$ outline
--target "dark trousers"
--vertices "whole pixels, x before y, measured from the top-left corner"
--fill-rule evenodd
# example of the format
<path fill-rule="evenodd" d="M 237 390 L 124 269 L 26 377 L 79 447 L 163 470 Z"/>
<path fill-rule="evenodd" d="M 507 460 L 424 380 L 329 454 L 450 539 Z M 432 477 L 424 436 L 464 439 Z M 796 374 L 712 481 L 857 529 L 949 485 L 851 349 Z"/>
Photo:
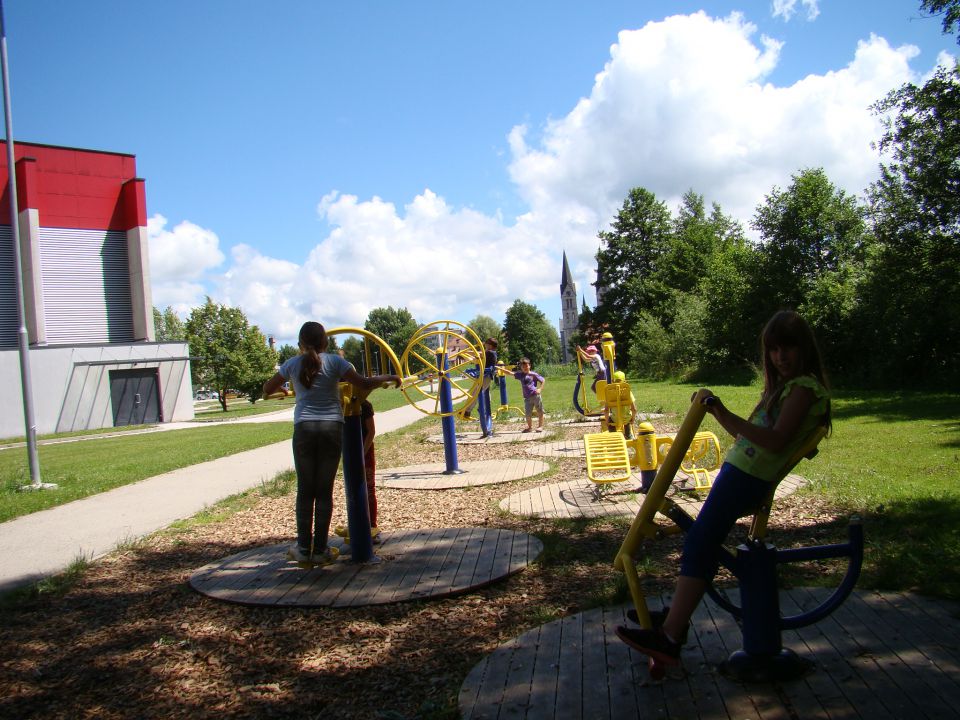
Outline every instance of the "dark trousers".
<path fill-rule="evenodd" d="M 343 423 L 334 421 L 306 421 L 295 424 L 292 443 L 294 459 L 297 476 L 297 493 L 295 506 L 297 529 L 297 542 L 302 550 L 320 552 L 326 548 L 333 507 L 333 487 L 341 456 Z"/>

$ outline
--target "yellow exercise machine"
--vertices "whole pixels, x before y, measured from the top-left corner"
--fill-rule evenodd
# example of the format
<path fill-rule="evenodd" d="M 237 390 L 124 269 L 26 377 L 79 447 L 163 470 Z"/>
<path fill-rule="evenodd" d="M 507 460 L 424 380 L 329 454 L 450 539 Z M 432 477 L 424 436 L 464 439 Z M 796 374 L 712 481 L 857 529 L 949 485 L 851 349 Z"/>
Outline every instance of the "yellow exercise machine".
<path fill-rule="evenodd" d="M 767 523 L 777 485 L 803 458 L 812 458 L 827 430 L 821 427 L 813 431 L 777 475 L 764 502 L 755 511 L 747 541 L 735 554 L 725 549 L 721 554 L 721 562 L 735 574 L 740 582 L 741 607 L 734 606 L 711 586 L 707 589 L 713 599 L 744 623 L 744 649 L 736 652 L 720 667 L 723 673 L 740 680 L 789 679 L 808 669 L 809 665 L 781 645 L 780 630 L 807 626 L 821 619 L 838 607 L 852 590 L 861 569 L 863 544 L 862 528 L 857 518 L 850 524 L 850 540 L 847 544 L 778 551 L 765 542 Z M 697 393 L 615 558 L 614 566 L 625 575 L 638 622 L 643 628 L 652 629 L 651 618 L 637 572 L 635 560 L 643 540 L 662 537 L 686 531 L 694 521 L 681 506 L 665 495 L 697 434 L 697 429 L 705 416 L 707 392 L 702 390 Z M 817 608 L 792 617 L 780 617 L 777 595 L 775 567 L 777 563 L 827 558 L 849 557 L 849 566 L 844 580 L 831 597 Z M 649 664 L 652 678 L 663 678 L 664 667 L 652 659 Z M 658 513 L 672 522 L 668 525 L 654 522 Z"/>

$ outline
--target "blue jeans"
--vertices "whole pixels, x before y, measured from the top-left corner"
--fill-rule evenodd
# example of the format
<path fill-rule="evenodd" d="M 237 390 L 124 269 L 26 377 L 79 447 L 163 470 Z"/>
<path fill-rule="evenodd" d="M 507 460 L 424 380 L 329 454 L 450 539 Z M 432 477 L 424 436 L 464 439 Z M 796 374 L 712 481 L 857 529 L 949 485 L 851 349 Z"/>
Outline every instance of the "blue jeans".
<path fill-rule="evenodd" d="M 686 534 L 681 560 L 680 575 L 709 580 L 716 574 L 720 548 L 738 518 L 748 515 L 757 509 L 770 491 L 771 483 L 752 476 L 725 461 L 713 483 L 705 503 L 693 524 Z"/>
<path fill-rule="evenodd" d="M 333 507 L 333 487 L 341 456 L 343 423 L 335 421 L 306 421 L 295 424 L 292 441 L 294 461 L 297 475 L 297 492 L 295 508 L 298 546 L 306 551 L 321 552 L 326 548 Z M 315 537 L 316 547 L 311 546 Z"/>

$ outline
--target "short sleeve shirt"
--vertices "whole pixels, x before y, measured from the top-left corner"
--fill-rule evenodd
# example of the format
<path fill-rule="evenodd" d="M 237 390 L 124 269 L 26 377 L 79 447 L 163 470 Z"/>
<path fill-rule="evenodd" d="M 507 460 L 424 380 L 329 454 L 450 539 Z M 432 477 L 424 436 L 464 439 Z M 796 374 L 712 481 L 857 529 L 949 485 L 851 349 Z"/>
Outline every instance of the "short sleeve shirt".
<path fill-rule="evenodd" d="M 544 383 L 543 377 L 533 371 L 529 372 L 515 371 L 514 378 L 520 381 L 522 390 L 523 397 L 528 398 L 536 395 L 537 382 Z"/>
<path fill-rule="evenodd" d="M 339 389 L 339 384 L 343 376 L 352 366 L 347 360 L 337 355 L 320 353 L 321 367 L 310 388 L 301 385 L 299 376 L 301 365 L 305 356 L 301 354 L 287 360 L 278 371 L 281 376 L 292 383 L 296 396 L 296 403 L 294 413 L 294 424 L 307 421 L 332 421 L 343 422 L 343 417 Z"/>
<path fill-rule="evenodd" d="M 769 413 L 761 407 L 750 420 L 753 424 L 767 427 L 771 427 L 775 424 L 784 401 L 795 388 L 800 387 L 808 388 L 813 391 L 815 398 L 793 441 L 780 451 L 776 453 L 757 446 L 741 435 L 726 454 L 725 461 L 753 476 L 766 481 L 777 481 L 784 466 L 816 427 L 821 424 L 828 408 L 829 400 L 829 393 L 814 377 L 805 375 L 792 379 L 786 383 L 777 403 Z"/>

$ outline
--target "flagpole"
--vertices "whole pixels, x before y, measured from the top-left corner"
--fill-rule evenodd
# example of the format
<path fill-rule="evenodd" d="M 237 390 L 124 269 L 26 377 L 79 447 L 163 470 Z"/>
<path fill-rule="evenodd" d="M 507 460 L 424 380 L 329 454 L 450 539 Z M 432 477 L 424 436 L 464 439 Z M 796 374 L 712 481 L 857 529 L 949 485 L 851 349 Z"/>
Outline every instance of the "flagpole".
<path fill-rule="evenodd" d="M 32 388 L 29 357 L 29 342 L 25 319 L 25 307 L 22 282 L 22 263 L 19 232 L 19 217 L 16 180 L 16 173 L 7 54 L 7 48 L 3 4 L 0 0 L 0 66 L 2 70 L 3 100 L 5 121 L 12 239 L 14 254 L 14 270 L 18 318 L 18 339 L 21 375 L 22 394 L 31 484 L 22 486 L 21 490 L 55 489 L 58 485 L 41 482 L 32 399 Z"/>

